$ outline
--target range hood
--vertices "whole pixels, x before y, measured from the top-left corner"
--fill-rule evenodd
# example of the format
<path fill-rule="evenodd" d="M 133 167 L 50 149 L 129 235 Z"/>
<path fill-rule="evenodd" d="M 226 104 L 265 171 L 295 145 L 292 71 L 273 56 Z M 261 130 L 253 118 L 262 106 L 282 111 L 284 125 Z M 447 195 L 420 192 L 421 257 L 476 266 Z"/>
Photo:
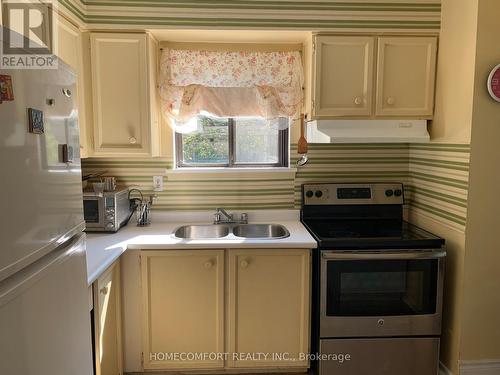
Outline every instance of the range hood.
<path fill-rule="evenodd" d="M 427 120 L 315 120 L 307 123 L 307 139 L 309 143 L 415 143 L 430 142 L 430 137 L 427 128 Z"/>

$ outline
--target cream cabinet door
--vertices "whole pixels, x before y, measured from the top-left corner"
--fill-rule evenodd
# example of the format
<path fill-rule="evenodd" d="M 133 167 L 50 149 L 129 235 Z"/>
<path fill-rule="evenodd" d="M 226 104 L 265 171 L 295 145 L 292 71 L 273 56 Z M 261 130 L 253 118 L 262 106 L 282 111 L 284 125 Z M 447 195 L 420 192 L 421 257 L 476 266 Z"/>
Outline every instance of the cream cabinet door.
<path fill-rule="evenodd" d="M 95 335 L 95 349 L 96 375 L 119 375 L 123 373 L 122 356 L 121 331 L 121 301 L 120 270 L 119 263 L 115 262 L 94 284 L 94 313 Z"/>
<path fill-rule="evenodd" d="M 228 367 L 249 368 L 276 367 L 307 367 L 309 362 L 305 358 L 301 358 L 301 354 L 309 352 L 309 343 L 310 305 L 309 301 L 310 289 L 310 250 L 280 250 L 274 249 L 266 250 L 228 250 L 228 268 L 229 276 L 227 281 L 228 297 L 228 324 L 227 339 L 229 355 Z M 262 355 L 250 359 L 245 357 L 247 353 L 265 353 L 266 357 Z"/>
<path fill-rule="evenodd" d="M 437 37 L 380 37 L 378 45 L 378 59 L 376 105 L 376 116 L 415 116 L 421 118 L 431 118 L 433 114 L 434 102 L 437 43 Z"/>
<path fill-rule="evenodd" d="M 88 125 L 85 110 L 84 74 L 83 63 L 82 38 L 79 29 L 60 15 L 58 23 L 58 57 L 72 67 L 77 77 L 76 91 L 77 98 L 76 102 L 78 106 L 78 118 L 80 133 L 80 155 L 83 159 L 89 156 L 89 148 L 87 136 L 87 127 Z"/>
<path fill-rule="evenodd" d="M 91 33 L 91 42 L 92 85 L 94 118 L 94 156 L 150 156 L 150 150 L 149 83 L 147 52 L 147 34 Z"/>
<path fill-rule="evenodd" d="M 214 358 L 209 356 L 210 353 L 224 353 L 224 250 L 183 250 L 175 251 L 164 250 L 160 251 L 141 251 L 142 288 L 143 292 L 143 325 L 144 345 L 143 349 L 144 369 L 211 369 L 224 367 L 224 357 Z M 182 353 L 187 357 L 168 358 L 169 354 Z"/>
<path fill-rule="evenodd" d="M 76 26 L 72 24 L 64 18 L 60 16 L 58 23 L 58 57 L 73 68 L 77 74 L 81 67 L 81 49 L 79 46 L 81 42 L 80 37 L 80 32 Z"/>
<path fill-rule="evenodd" d="M 374 37 L 356 36 L 316 36 L 314 43 L 314 55 L 315 67 L 314 82 L 313 117 L 362 116 L 369 116 L 372 111 L 372 94 L 374 59 Z"/>

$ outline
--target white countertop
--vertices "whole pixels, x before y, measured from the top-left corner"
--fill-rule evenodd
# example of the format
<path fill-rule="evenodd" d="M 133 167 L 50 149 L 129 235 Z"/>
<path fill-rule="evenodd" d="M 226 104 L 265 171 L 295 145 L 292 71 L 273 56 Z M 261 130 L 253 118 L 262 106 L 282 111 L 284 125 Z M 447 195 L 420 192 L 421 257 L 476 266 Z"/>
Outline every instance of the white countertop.
<path fill-rule="evenodd" d="M 211 212 L 153 212 L 151 225 L 146 227 L 137 227 L 132 218 L 129 224 L 115 233 L 87 233 L 87 269 L 88 285 L 92 284 L 120 255 L 128 249 L 146 250 L 157 249 L 172 249 L 235 248 L 265 248 L 312 249 L 318 246 L 314 239 L 300 222 L 298 210 L 268 210 L 264 211 L 249 211 L 249 223 L 267 223 L 284 225 L 290 233 L 289 237 L 282 239 L 243 239 L 230 235 L 224 238 L 199 240 L 181 239 L 173 237 L 173 231 L 180 226 L 192 224 L 211 224 Z"/>

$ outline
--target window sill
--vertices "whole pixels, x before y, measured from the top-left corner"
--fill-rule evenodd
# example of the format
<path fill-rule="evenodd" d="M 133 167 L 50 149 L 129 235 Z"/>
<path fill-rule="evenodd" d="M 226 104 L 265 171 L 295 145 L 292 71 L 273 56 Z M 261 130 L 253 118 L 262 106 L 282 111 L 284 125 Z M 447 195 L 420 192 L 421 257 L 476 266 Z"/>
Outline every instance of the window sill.
<path fill-rule="evenodd" d="M 253 174 L 270 173 L 296 174 L 298 168 L 277 167 L 249 168 L 238 168 L 216 167 L 205 167 L 201 168 L 193 167 L 187 167 L 185 168 L 178 168 L 167 170 L 166 175 L 191 174 L 209 174 L 213 173 L 236 174 L 242 174 L 249 173 Z"/>

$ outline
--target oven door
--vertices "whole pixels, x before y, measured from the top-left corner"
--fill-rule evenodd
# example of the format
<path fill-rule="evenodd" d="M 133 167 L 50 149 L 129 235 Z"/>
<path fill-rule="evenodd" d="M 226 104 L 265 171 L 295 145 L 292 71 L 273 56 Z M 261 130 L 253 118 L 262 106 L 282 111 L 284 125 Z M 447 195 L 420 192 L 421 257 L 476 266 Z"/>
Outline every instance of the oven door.
<path fill-rule="evenodd" d="M 86 229 L 104 229 L 104 224 L 105 218 L 104 214 L 105 210 L 104 203 L 104 198 L 95 196 L 84 196 L 83 200 L 84 214 L 84 219 L 86 223 Z"/>
<path fill-rule="evenodd" d="M 375 337 L 425 335 L 439 335 L 441 330 L 442 293 L 443 285 L 445 250 L 402 250 L 393 252 L 345 252 L 323 251 L 321 258 L 321 269 L 320 336 L 324 338 L 345 337 Z"/>

